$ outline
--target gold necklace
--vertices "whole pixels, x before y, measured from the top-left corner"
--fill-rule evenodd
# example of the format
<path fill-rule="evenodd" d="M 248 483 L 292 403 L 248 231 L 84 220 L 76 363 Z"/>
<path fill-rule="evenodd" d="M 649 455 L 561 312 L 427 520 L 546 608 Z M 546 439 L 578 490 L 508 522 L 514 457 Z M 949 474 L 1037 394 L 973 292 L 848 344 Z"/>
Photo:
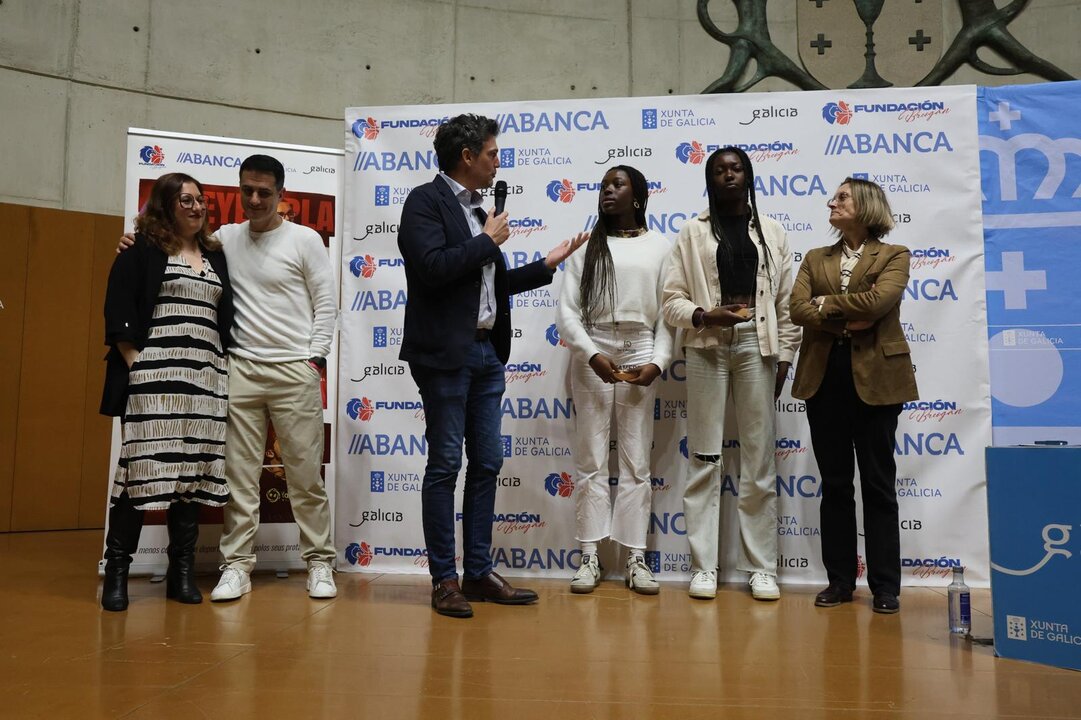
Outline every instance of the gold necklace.
<path fill-rule="evenodd" d="M 644 227 L 640 227 L 629 230 L 615 229 L 609 231 L 610 235 L 621 238 L 631 238 L 638 237 L 648 232 L 648 229 Z"/>

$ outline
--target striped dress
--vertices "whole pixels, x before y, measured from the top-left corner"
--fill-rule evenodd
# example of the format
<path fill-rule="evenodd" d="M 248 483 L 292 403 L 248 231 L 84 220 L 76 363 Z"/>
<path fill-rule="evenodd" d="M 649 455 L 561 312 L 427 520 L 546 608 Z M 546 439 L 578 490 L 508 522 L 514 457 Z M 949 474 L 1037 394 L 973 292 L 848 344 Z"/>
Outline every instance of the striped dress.
<path fill-rule="evenodd" d="M 191 501 L 214 506 L 224 505 L 230 497 L 224 476 L 224 450 L 228 396 L 227 360 L 221 345 L 217 322 L 217 306 L 223 291 L 220 279 L 206 260 L 202 272 L 195 271 L 180 255 L 170 257 L 156 302 L 147 343 L 130 370 L 128 399 L 122 423 L 122 449 L 111 492 L 114 500 L 126 491 L 135 506 L 142 509 L 164 509 L 176 501 Z"/>

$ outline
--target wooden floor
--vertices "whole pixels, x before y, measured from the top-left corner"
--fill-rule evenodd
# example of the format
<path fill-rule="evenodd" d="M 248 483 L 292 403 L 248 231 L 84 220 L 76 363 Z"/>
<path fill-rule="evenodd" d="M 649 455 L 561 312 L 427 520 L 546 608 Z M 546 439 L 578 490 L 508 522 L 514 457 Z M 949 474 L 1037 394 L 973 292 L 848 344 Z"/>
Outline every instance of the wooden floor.
<path fill-rule="evenodd" d="M 304 577 L 255 576 L 253 593 L 236 603 L 187 606 L 163 600 L 164 585 L 133 579 L 131 608 L 124 614 L 100 611 L 95 565 L 101 545 L 101 531 L 0 534 L 0 718 L 134 718 L 489 718 L 802 718 L 1081 718 L 1081 674 L 997 658 L 990 649 L 948 636 L 944 591 L 906 588 L 899 616 L 874 615 L 864 590 L 853 604 L 827 610 L 812 607 L 813 587 L 785 587 L 779 603 L 755 603 L 741 586 L 724 586 L 714 602 L 691 601 L 682 586 L 666 585 L 658 597 L 637 597 L 613 581 L 591 596 L 572 596 L 565 581 L 531 581 L 542 597 L 535 607 L 514 608 L 478 605 L 471 621 L 438 617 L 429 609 L 426 577 L 338 574 L 339 597 L 332 601 L 312 601 L 305 596 Z M 975 635 L 990 635 L 989 594 L 981 590 L 974 595 Z M 207 576 L 200 583 L 207 594 L 216 578 Z"/>

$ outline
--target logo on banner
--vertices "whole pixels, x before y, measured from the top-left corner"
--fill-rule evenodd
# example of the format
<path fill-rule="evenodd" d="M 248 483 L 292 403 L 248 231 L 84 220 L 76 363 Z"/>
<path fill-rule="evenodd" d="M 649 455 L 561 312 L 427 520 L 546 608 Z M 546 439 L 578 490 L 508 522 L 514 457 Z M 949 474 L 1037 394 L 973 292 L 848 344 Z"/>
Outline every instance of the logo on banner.
<path fill-rule="evenodd" d="M 870 113 L 897 113 L 898 119 L 907 122 L 913 122 L 919 120 L 928 120 L 938 115 L 948 114 L 950 110 L 944 102 L 927 100 L 916 102 L 900 103 L 849 104 L 842 100 L 826 103 L 823 107 L 822 114 L 823 120 L 832 125 L 848 125 L 857 113 L 863 114 Z"/>
<path fill-rule="evenodd" d="M 206 155 L 198 153 L 182 152 L 177 155 L 176 162 L 180 164 L 197 165 L 234 168 L 239 167 L 242 163 L 241 158 L 235 156 L 215 155 Z"/>
<path fill-rule="evenodd" d="M 498 113 L 495 118 L 502 134 L 514 133 L 563 132 L 588 132 L 610 129 L 603 112 L 599 110 L 574 110 L 570 111 L 550 111 L 507 113 Z"/>
<path fill-rule="evenodd" d="M 360 139 L 374 140 L 378 137 L 380 129 L 378 121 L 371 117 L 355 120 L 351 128 L 353 135 Z"/>
<path fill-rule="evenodd" d="M 778 496 L 783 495 L 792 498 L 821 498 L 822 491 L 818 477 L 807 474 L 798 476 L 794 475 L 783 476 L 777 474 L 776 485 L 776 492 Z"/>
<path fill-rule="evenodd" d="M 1048 523 L 1041 529 L 1040 536 L 1042 543 L 1025 543 L 1030 547 L 1036 546 L 1040 549 L 1035 553 L 1027 553 L 1028 557 L 1027 566 L 1010 568 L 991 562 L 992 570 L 1014 576 L 1027 576 L 1037 573 L 1055 557 L 1071 558 L 1075 553 L 1065 547 L 1070 543 L 1073 526 L 1067 523 Z M 1016 549 L 1021 543 L 1014 543 L 1012 548 Z M 1038 557 L 1035 562 L 1030 562 Z"/>
<path fill-rule="evenodd" d="M 374 276 L 377 267 L 400 267 L 404 266 L 404 260 L 401 258 L 380 259 L 376 260 L 371 254 L 354 257 L 350 262 L 350 270 L 355 277 L 369 279 Z"/>
<path fill-rule="evenodd" d="M 513 453 L 512 451 L 513 439 L 511 435 L 502 435 L 500 436 L 502 451 L 502 457 L 507 458 L 512 457 Z"/>
<path fill-rule="evenodd" d="M 350 564 L 366 567 L 370 565 L 374 554 L 371 546 L 365 542 L 359 543 L 350 543 L 345 550 L 345 554 L 346 558 Z"/>
<path fill-rule="evenodd" d="M 505 380 L 506 384 L 510 384 L 518 382 L 527 383 L 532 379 L 541 378 L 545 376 L 547 372 L 540 363 L 532 362 L 508 363 L 505 367 Z"/>
<path fill-rule="evenodd" d="M 354 237 L 353 240 L 359 242 L 365 240 L 372 235 L 393 234 L 397 234 L 400 226 L 396 223 L 381 222 L 379 223 L 368 224 L 365 228 L 365 235 L 362 237 Z"/>
<path fill-rule="evenodd" d="M 366 397 L 360 398 L 353 398 L 348 401 L 346 408 L 347 415 L 354 420 L 359 420 L 365 422 L 369 421 L 374 415 L 374 408 L 372 402 Z"/>
<path fill-rule="evenodd" d="M 568 203 L 573 200 L 576 192 L 573 185 L 569 179 L 563 179 L 562 181 L 558 180 L 553 180 L 547 185 L 546 194 L 551 201 L 556 202 Z"/>
<path fill-rule="evenodd" d="M 676 158 L 681 162 L 685 164 L 692 164 L 696 165 L 701 164 L 706 157 L 707 152 L 704 146 L 698 141 L 681 142 L 676 148 L 675 153 Z"/>
<path fill-rule="evenodd" d="M 372 348 L 384 348 L 401 345 L 403 332 L 402 327 L 383 326 L 374 326 L 372 329 Z"/>
<path fill-rule="evenodd" d="M 557 327 L 555 323 L 552 323 L 547 329 L 545 335 L 547 341 L 553 346 L 567 347 L 566 342 L 561 338 Z"/>
<path fill-rule="evenodd" d="M 354 257 L 350 263 L 350 270 L 354 276 L 368 279 L 374 276 L 376 269 L 376 260 L 370 255 L 359 256 Z"/>
<path fill-rule="evenodd" d="M 921 483 L 917 478 L 907 477 L 898 477 L 895 484 L 898 497 L 917 498 L 940 498 L 944 496 L 940 488 L 931 486 L 926 483 Z"/>
<path fill-rule="evenodd" d="M 828 156 L 853 155 L 935 153 L 940 151 L 953 152 L 953 148 L 945 132 L 920 131 L 913 133 L 879 133 L 875 134 L 859 133 L 852 135 L 830 135 L 827 139 L 824 154 Z"/>
<path fill-rule="evenodd" d="M 400 363 L 390 365 L 379 363 L 365 366 L 361 378 L 349 378 L 353 382 L 361 382 L 370 377 L 374 377 L 378 378 L 390 376 L 397 376 L 405 374 L 405 365 Z"/>
<path fill-rule="evenodd" d="M 744 151 L 753 162 L 764 162 L 770 160 L 779 160 L 790 155 L 798 155 L 799 151 L 792 142 L 776 140 L 752 143 L 731 143 L 727 145 Z M 685 164 L 699 165 L 705 159 L 707 154 L 726 146 L 718 144 L 704 144 L 696 140 L 677 144 L 675 151 L 675 157 Z"/>
<path fill-rule="evenodd" d="M 752 114 L 750 119 L 746 121 L 740 121 L 739 124 L 744 126 L 749 125 L 760 119 L 787 118 L 794 118 L 798 117 L 798 109 L 794 107 L 784 107 L 768 106 L 764 108 L 756 108 L 752 110 Z"/>
<path fill-rule="evenodd" d="M 689 127 L 716 126 L 716 122 L 714 118 L 706 116 L 697 116 L 693 110 L 686 108 L 681 109 L 662 109 L 657 112 L 657 127 Z"/>
<path fill-rule="evenodd" d="M 950 249 L 932 246 L 927 248 L 913 248 L 911 252 L 911 269 L 936 269 L 939 265 L 952 263 L 956 261 L 957 257 L 952 255 Z"/>
<path fill-rule="evenodd" d="M 426 559 L 427 553 L 424 548 L 371 546 L 366 542 L 350 543 L 345 550 L 345 557 L 351 564 L 366 567 L 370 565 L 376 556 L 397 557 L 404 557 L 413 558 L 415 564 L 424 564 L 417 561 Z"/>
<path fill-rule="evenodd" d="M 373 401 L 366 397 L 349 399 L 345 410 L 351 418 L 365 422 L 371 420 L 376 411 L 412 411 L 416 417 L 422 416 L 423 404 L 419 401 Z"/>
<path fill-rule="evenodd" d="M 353 172 L 363 172 L 373 170 L 382 172 L 413 171 L 438 169 L 437 157 L 434 150 L 420 151 L 412 151 L 390 152 L 358 151 L 353 166 Z"/>
<path fill-rule="evenodd" d="M 545 489 L 551 496 L 555 497 L 570 498 L 574 490 L 574 482 L 570 474 L 563 472 L 549 474 L 545 479 Z"/>
<path fill-rule="evenodd" d="M 390 206 L 390 185 L 376 185 L 374 188 L 374 202 L 375 206 Z"/>
<path fill-rule="evenodd" d="M 405 515 L 400 511 L 386 511 L 378 509 L 365 510 L 361 512 L 360 522 L 356 523 L 349 523 L 350 527 L 360 527 L 369 522 L 394 523 L 399 523 L 403 521 Z"/>
<path fill-rule="evenodd" d="M 1081 154 L 1079 139 L 1070 137 L 1054 139 L 1040 133 L 1023 133 L 1007 138 L 1001 138 L 990 135 L 979 135 L 980 150 L 992 152 L 997 160 L 999 187 L 1002 201 L 1018 201 L 1018 181 L 1027 177 L 1029 172 L 1017 172 L 1017 154 L 1026 151 L 1034 151 L 1042 155 L 1047 164 L 1046 172 L 1032 195 L 1031 200 L 1051 200 L 1055 198 L 1067 176 L 1067 156 Z M 1063 198 L 1077 198 L 1081 187 L 1066 186 Z"/>
<path fill-rule="evenodd" d="M 932 332 L 926 332 L 920 331 L 914 323 L 902 321 L 901 324 L 907 342 L 912 343 L 932 343 L 937 342 L 936 335 Z"/>
<path fill-rule="evenodd" d="M 674 535 L 679 536 L 686 536 L 687 532 L 685 516 L 683 512 L 669 513 L 671 512 L 655 513 L 651 512 L 648 530 L 648 534 Z"/>
<path fill-rule="evenodd" d="M 936 432 L 926 433 L 912 433 L 904 432 L 899 440 L 895 439 L 895 454 L 907 456 L 917 455 L 941 456 L 952 455 L 964 456 L 965 452 L 956 434 Z"/>
<path fill-rule="evenodd" d="M 928 183 L 910 181 L 905 174 L 876 174 L 864 172 L 855 172 L 850 175 L 857 179 L 867 180 L 878 184 L 889 193 L 924 193 L 932 191 Z"/>
<path fill-rule="evenodd" d="M 600 165 L 609 163 L 615 160 L 621 160 L 629 158 L 643 158 L 652 156 L 652 148 L 648 146 L 641 146 L 637 147 L 627 146 L 615 147 L 606 149 L 606 157 L 596 161 L 595 164 Z"/>
<path fill-rule="evenodd" d="M 511 168 L 515 167 L 515 150 L 512 148 L 501 148 L 499 151 L 499 167 L 504 168 Z"/>
<path fill-rule="evenodd" d="M 419 492 L 422 488 L 422 481 L 419 474 L 410 472 L 388 473 L 381 471 L 371 471 L 370 478 L 370 488 L 372 493 L 397 492 Z"/>
<path fill-rule="evenodd" d="M 925 422 L 930 421 L 939 422 L 948 417 L 960 416 L 964 410 L 958 407 L 958 402 L 951 400 L 936 399 L 931 401 L 921 400 L 903 403 L 903 411 L 908 412 L 908 420 L 915 422 Z"/>
<path fill-rule="evenodd" d="M 404 289 L 397 290 L 359 291 L 355 294 L 354 299 L 350 306 L 351 311 L 357 312 L 364 311 L 382 311 L 395 310 L 405 305 L 407 297 Z"/>
<path fill-rule="evenodd" d="M 909 298 L 916 301 L 929 301 L 958 300 L 952 281 L 948 279 L 941 281 L 935 278 L 926 279 L 912 279 L 906 289 L 902 299 Z"/>
<path fill-rule="evenodd" d="M 158 145 L 147 145 L 140 149 L 139 156 L 141 161 L 141 165 L 145 166 L 164 167 L 165 161 L 165 157 L 164 150 Z"/>
<path fill-rule="evenodd" d="M 427 454 L 427 443 L 424 435 L 384 434 L 378 434 L 355 433 L 351 436 L 347 453 L 351 455 L 398 456 L 421 456 Z"/>
<path fill-rule="evenodd" d="M 520 148 L 506 147 L 500 149 L 500 167 L 569 165 L 571 165 L 571 156 L 554 154 L 549 147 L 536 147 Z"/>
<path fill-rule="evenodd" d="M 911 568 L 911 574 L 915 577 L 923 578 L 934 577 L 940 577 L 945 578 L 951 576 L 953 567 L 963 567 L 963 564 L 959 558 L 951 558 L 944 555 L 936 557 L 918 558 L 901 558 L 901 569 Z"/>
<path fill-rule="evenodd" d="M 656 109 L 650 108 L 644 108 L 641 112 L 641 127 L 645 130 L 657 129 L 658 125 L 658 114 Z"/>
<path fill-rule="evenodd" d="M 802 536 L 806 537 L 821 536 L 820 528 L 801 524 L 796 516 L 790 515 L 780 515 L 778 518 L 778 536 Z M 806 565 L 801 565 L 801 567 L 806 567 Z"/>

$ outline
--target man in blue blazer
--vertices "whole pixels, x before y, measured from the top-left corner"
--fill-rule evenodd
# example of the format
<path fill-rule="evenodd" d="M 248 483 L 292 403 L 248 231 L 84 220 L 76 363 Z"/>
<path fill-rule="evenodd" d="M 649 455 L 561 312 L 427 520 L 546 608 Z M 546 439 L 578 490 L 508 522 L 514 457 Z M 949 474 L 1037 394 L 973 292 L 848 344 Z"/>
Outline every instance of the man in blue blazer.
<path fill-rule="evenodd" d="M 514 588 L 494 571 L 491 556 L 492 523 L 497 477 L 503 463 L 500 437 L 501 401 L 505 387 L 504 368 L 511 348 L 510 295 L 551 283 L 556 267 L 589 237 L 585 232 L 553 248 L 544 260 L 508 271 L 500 247 L 510 236 L 507 213 L 483 212 L 480 190 L 492 186 L 499 164 L 496 121 L 477 115 L 460 115 L 440 125 L 433 142 L 441 171 L 433 181 L 414 188 L 404 203 L 397 241 L 405 263 L 408 294 L 400 359 L 407 362 L 424 404 L 428 453 L 422 488 L 422 520 L 433 586 L 432 607 L 438 613 L 454 617 L 472 617 L 469 600 L 523 605 L 536 601 L 536 592 Z M 463 509 L 464 578 L 459 587 L 455 557 L 454 490 L 462 462 L 463 441 L 467 457 Z"/>

